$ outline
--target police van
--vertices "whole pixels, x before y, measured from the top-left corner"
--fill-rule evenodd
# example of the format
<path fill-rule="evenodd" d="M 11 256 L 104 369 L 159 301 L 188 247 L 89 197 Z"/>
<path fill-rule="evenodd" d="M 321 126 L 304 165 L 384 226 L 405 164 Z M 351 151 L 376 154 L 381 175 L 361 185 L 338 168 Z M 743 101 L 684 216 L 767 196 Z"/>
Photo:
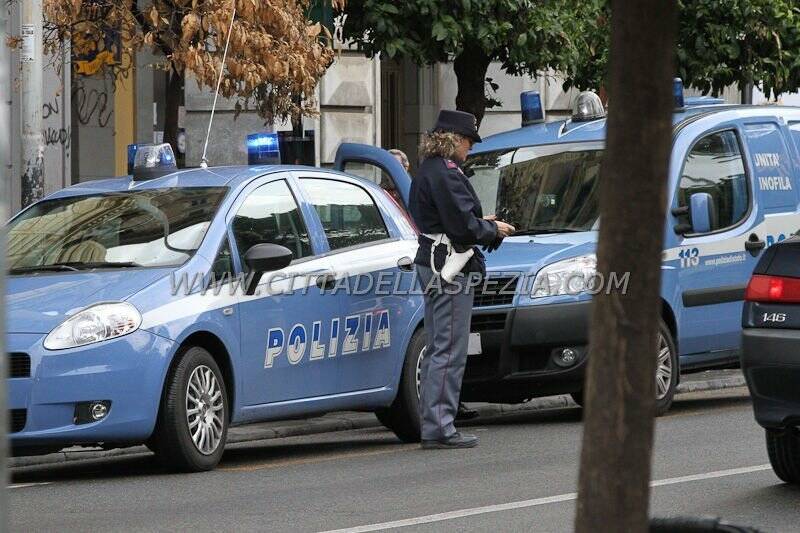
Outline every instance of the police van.
<path fill-rule="evenodd" d="M 145 443 L 169 466 L 188 471 L 211 469 L 219 462 L 230 425 L 348 409 L 372 410 L 405 441 L 418 440 L 417 365 L 424 350 L 422 298 L 414 288 L 411 262 L 417 247 L 415 230 L 393 198 L 378 186 L 362 179 L 323 169 L 295 166 L 226 167 L 177 171 L 169 145 L 139 148 L 133 176 L 83 183 L 61 190 L 22 211 L 8 224 L 7 341 L 10 374 L 8 382 L 12 448 L 16 454 L 44 453 L 77 444 L 111 447 Z"/>
<path fill-rule="evenodd" d="M 518 231 L 495 252 L 487 255 L 488 283 L 477 287 L 471 329 L 480 346 L 468 359 L 461 399 L 516 403 L 537 396 L 568 393 L 580 404 L 587 356 L 589 305 L 596 284 L 570 286 L 570 280 L 591 278 L 595 273 L 599 217 L 599 180 L 606 128 L 604 108 L 594 93 L 580 94 L 571 119 L 545 123 L 538 93 L 522 93 L 523 127 L 488 137 L 474 147 L 464 167 L 482 201 L 484 211 L 514 224 Z M 668 212 L 664 226 L 652 228 L 664 234 L 661 294 L 661 317 L 656 386 L 658 413 L 664 413 L 671 404 L 681 373 L 737 364 L 741 343 L 740 322 L 745 285 L 763 249 L 800 229 L 799 197 L 800 179 L 800 109 L 787 107 L 724 105 L 721 100 L 705 97 L 684 99 L 682 84 L 676 79 L 672 147 L 668 185 Z M 375 182 L 393 182 L 396 189 L 405 193 L 408 176 L 390 166 L 388 155 L 375 148 L 343 144 L 336 162 L 339 169 L 376 176 Z M 617 273 L 617 280 L 605 280 L 605 289 L 625 290 L 625 273 Z M 630 149 L 647 149 L 646 137 L 640 145 Z"/>

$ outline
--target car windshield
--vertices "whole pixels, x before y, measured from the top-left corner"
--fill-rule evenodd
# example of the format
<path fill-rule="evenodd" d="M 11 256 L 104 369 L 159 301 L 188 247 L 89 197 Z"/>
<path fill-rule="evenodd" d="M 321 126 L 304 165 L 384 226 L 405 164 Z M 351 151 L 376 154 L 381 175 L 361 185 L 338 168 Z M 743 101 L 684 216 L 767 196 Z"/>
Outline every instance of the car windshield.
<path fill-rule="evenodd" d="M 228 188 L 222 187 L 199 187 L 195 188 L 168 188 L 71 197 L 48 200 L 36 204 L 9 223 L 7 253 L 8 267 L 13 275 L 34 271 L 72 271 L 97 268 L 159 267 L 180 265 L 190 257 L 199 246 Z"/>
<path fill-rule="evenodd" d="M 596 229 L 599 211 L 599 174 L 603 148 L 602 143 L 567 143 L 563 144 L 524 147 L 472 155 L 466 161 L 464 171 L 471 176 L 471 182 L 481 201 L 485 215 L 494 215 L 516 226 L 519 234 L 558 233 Z"/>

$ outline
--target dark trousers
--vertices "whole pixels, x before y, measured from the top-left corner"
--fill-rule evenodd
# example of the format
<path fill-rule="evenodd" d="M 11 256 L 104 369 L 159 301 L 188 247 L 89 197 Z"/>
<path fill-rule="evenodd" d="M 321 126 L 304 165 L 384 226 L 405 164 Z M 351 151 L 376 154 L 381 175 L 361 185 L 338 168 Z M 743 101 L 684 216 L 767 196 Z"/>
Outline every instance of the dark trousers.
<path fill-rule="evenodd" d="M 438 279 L 434 280 L 434 275 L 430 268 L 416 265 L 423 290 L 427 288 L 424 298 L 427 345 L 421 368 L 420 397 L 421 439 L 426 440 L 435 440 L 449 437 L 456 432 L 453 422 L 457 413 L 461 386 L 467 359 L 469 332 L 474 293 L 473 287 L 463 287 L 456 292 L 456 287 Z"/>

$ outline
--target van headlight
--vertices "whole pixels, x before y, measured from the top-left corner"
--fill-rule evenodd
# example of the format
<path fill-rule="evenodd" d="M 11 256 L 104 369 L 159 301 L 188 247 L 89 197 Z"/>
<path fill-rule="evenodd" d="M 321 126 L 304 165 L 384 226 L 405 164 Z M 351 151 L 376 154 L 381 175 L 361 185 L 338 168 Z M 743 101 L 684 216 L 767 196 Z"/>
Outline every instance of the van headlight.
<path fill-rule="evenodd" d="M 98 304 L 87 308 L 71 316 L 50 332 L 44 340 L 44 347 L 49 350 L 58 350 L 77 347 L 115 338 L 134 332 L 141 326 L 142 318 L 138 310 L 130 303 L 121 302 Z"/>
<path fill-rule="evenodd" d="M 593 290 L 597 282 L 596 277 L 596 255 L 592 253 L 556 262 L 546 266 L 539 271 L 534 279 L 531 295 L 532 298 L 537 298 L 560 295 L 574 295 Z"/>

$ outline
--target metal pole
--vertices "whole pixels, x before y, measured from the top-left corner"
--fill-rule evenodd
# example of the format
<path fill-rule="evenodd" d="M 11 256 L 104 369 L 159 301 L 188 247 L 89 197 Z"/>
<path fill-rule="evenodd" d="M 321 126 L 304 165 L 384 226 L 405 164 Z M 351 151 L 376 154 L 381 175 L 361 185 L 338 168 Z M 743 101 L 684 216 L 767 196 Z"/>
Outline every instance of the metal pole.
<path fill-rule="evenodd" d="M 6 233 L 5 224 L 10 212 L 11 168 L 9 163 L 11 158 L 10 135 L 0 133 L 0 533 L 8 530 L 9 507 L 7 501 L 7 489 L 8 481 L 6 467 L 8 453 L 6 436 L 8 425 L 6 402 L 7 398 L 6 384 L 7 368 L 7 360 L 5 348 L 5 289 L 4 284 L 5 270 L 5 245 Z M 1 46 L 0 53 L 0 131 L 11 132 L 11 76 L 10 51 L 7 46 Z M 8 35 L 9 13 L 6 6 L 0 6 L 0 37 L 4 38 Z"/>
<path fill-rule="evenodd" d="M 22 154 L 21 167 L 23 173 L 21 179 L 21 200 L 23 208 L 44 197 L 44 142 L 42 134 L 42 82 L 43 62 L 42 35 L 43 29 L 42 0 L 23 0 L 21 7 L 21 27 L 22 47 L 20 51 L 21 71 L 21 150 Z"/>

